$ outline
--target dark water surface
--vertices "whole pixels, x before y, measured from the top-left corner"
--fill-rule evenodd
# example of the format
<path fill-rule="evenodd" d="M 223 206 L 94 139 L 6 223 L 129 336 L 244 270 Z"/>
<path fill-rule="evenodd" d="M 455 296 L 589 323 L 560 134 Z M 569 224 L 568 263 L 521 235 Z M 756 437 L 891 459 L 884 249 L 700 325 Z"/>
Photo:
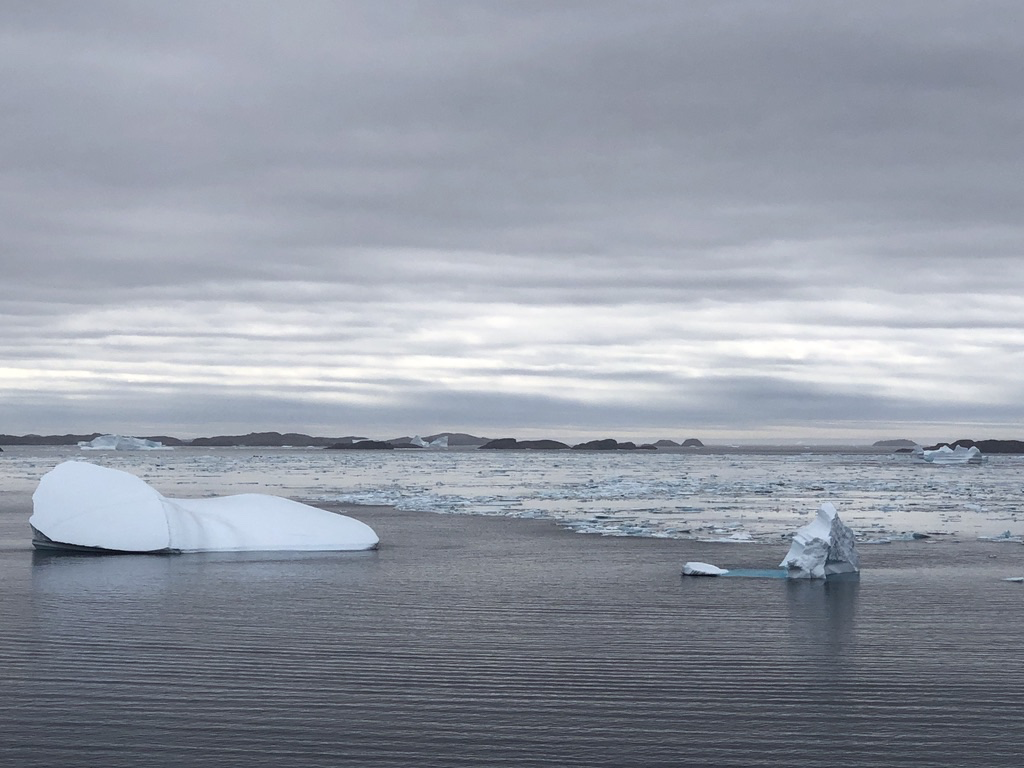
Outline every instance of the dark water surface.
<path fill-rule="evenodd" d="M 74 557 L 33 555 L 28 548 L 26 499 L 13 514 L 6 498 L 0 531 L 0 760 L 2 766 L 783 766 L 1020 766 L 1024 752 L 1022 587 L 999 579 L 1024 573 L 1024 547 L 1008 545 L 903 543 L 864 549 L 865 572 L 859 584 L 790 583 L 772 580 L 679 578 L 682 562 L 696 558 L 727 566 L 776 566 L 786 548 L 572 535 L 547 523 L 363 509 L 356 514 L 377 529 L 385 546 L 376 553 Z"/>

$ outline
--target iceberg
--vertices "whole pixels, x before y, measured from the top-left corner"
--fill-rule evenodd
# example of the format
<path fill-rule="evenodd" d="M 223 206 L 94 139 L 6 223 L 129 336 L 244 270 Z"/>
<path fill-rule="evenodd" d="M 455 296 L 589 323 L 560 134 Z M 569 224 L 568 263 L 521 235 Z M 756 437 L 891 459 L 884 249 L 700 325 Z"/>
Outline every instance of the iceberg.
<path fill-rule="evenodd" d="M 78 441 L 78 447 L 83 450 L 172 450 L 171 446 L 165 446 L 160 442 L 146 439 L 110 434 L 99 436 L 90 441 Z"/>
<path fill-rule="evenodd" d="M 793 541 L 790 549 L 780 566 L 787 569 L 788 578 L 824 578 L 846 574 L 853 576 L 859 573 L 859 557 L 856 551 L 854 532 L 841 521 L 833 504 L 827 502 L 821 505 L 814 520 L 801 528 L 793 535 Z"/>
<path fill-rule="evenodd" d="M 1000 543 L 1024 543 L 1024 539 L 1022 537 L 1013 535 L 1010 530 L 1003 531 L 1003 533 L 991 536 L 978 536 L 977 539 L 981 541 L 988 541 Z"/>
<path fill-rule="evenodd" d="M 954 448 L 944 445 L 934 450 L 925 450 L 919 446 L 914 449 L 914 456 L 928 463 L 939 464 L 976 464 L 981 463 L 983 458 L 980 450 L 975 445 L 968 448 L 958 445 Z"/>
<path fill-rule="evenodd" d="M 697 561 L 692 561 L 684 564 L 682 571 L 683 575 L 696 576 L 717 576 L 727 574 L 729 570 L 720 568 L 711 564 Z"/>
<path fill-rule="evenodd" d="M 428 442 L 428 441 L 416 434 L 410 441 L 411 444 L 422 448 L 449 448 L 448 435 L 442 435 Z"/>
<path fill-rule="evenodd" d="M 35 548 L 145 553 L 216 552 L 239 551 L 347 551 L 375 549 L 379 540 L 374 530 L 361 521 L 280 497 L 260 493 L 198 499 L 168 499 L 133 474 L 80 461 L 66 461 L 43 476 L 33 495 L 33 513 L 30 518 Z"/>

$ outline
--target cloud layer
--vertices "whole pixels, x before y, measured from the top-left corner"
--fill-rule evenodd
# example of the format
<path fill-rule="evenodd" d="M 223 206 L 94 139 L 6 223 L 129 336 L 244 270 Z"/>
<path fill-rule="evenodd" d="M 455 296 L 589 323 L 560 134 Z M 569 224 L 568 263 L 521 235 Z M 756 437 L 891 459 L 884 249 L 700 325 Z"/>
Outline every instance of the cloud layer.
<path fill-rule="evenodd" d="M 160 8 L 125 2 L 10 4 L 0 12 L 3 126 L 0 316 L 0 432 L 96 430 L 193 435 L 264 428 L 342 434 L 459 429 L 483 434 L 773 437 L 1020 436 L 1024 326 L 1021 136 L 1024 132 L 1024 57 L 1016 37 L 1024 12 L 1014 3 L 819 3 L 444 2 L 176 3 Z"/>

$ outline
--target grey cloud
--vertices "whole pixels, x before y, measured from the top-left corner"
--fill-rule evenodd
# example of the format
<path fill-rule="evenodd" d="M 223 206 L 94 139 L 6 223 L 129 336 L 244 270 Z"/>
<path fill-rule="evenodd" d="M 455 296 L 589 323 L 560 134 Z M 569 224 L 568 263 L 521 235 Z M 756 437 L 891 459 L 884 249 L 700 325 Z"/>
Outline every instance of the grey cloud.
<path fill-rule="evenodd" d="M 450 359 L 488 356 L 493 375 L 558 370 L 569 346 L 593 353 L 590 371 L 573 361 L 553 386 L 584 376 L 655 382 L 682 401 L 694 390 L 679 371 L 701 365 L 703 380 L 715 383 L 724 366 L 760 383 L 711 402 L 717 382 L 678 417 L 748 426 L 756 414 L 824 422 L 832 410 L 867 418 L 985 413 L 986 404 L 903 403 L 824 390 L 821 360 L 719 350 L 724 341 L 871 339 L 895 360 L 909 349 L 948 347 L 946 372 L 975 366 L 986 354 L 1019 359 L 1021 165 L 1018 148 L 1024 109 L 1018 29 L 1024 12 L 1013 3 L 794 3 L 698 2 L 479 3 L 447 1 L 409 3 L 182 2 L 160 7 L 117 2 L 9 3 L 0 13 L 0 122 L 8 151 L 0 162 L 1 354 L 18 371 L 88 366 L 129 371 L 161 357 L 179 368 L 278 365 L 362 366 L 370 379 L 418 354 L 432 376 Z M 486 398 L 426 398 L 451 419 L 446 403 L 461 403 L 483 419 L 502 399 L 518 418 L 592 424 L 677 418 L 666 406 L 629 407 L 518 392 L 495 379 Z M 904 375 L 912 363 L 851 360 L 848 376 Z M 682 337 L 695 345 L 671 365 L 653 351 Z M 232 414 L 275 412 L 241 388 Z M 396 369 L 392 395 L 416 393 L 416 376 Z M 286 392 L 279 413 L 309 414 L 300 393 Z M 516 330 L 493 329 L 511 317 L 538 337 L 531 351 Z M 806 373 L 810 391 L 792 399 L 794 367 Z M 993 366 L 1000 393 L 1014 389 L 1004 366 Z M 545 311 L 560 338 L 541 338 Z M 968 343 L 951 336 L 967 328 L 979 334 Z M 415 405 L 388 411 L 412 419 Z M 465 374 L 487 379 L 483 364 Z"/>

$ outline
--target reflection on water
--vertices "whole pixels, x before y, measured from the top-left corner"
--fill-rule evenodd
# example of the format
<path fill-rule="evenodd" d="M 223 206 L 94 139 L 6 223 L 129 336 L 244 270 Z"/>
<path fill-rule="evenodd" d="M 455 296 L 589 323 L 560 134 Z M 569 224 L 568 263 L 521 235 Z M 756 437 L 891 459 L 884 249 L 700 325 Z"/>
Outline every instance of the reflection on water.
<path fill-rule="evenodd" d="M 844 649 L 853 641 L 856 624 L 857 599 L 861 585 L 859 579 L 821 580 L 801 580 L 787 580 L 785 590 L 789 627 L 794 637 L 809 644 L 826 648 L 836 662 L 842 659 Z"/>

